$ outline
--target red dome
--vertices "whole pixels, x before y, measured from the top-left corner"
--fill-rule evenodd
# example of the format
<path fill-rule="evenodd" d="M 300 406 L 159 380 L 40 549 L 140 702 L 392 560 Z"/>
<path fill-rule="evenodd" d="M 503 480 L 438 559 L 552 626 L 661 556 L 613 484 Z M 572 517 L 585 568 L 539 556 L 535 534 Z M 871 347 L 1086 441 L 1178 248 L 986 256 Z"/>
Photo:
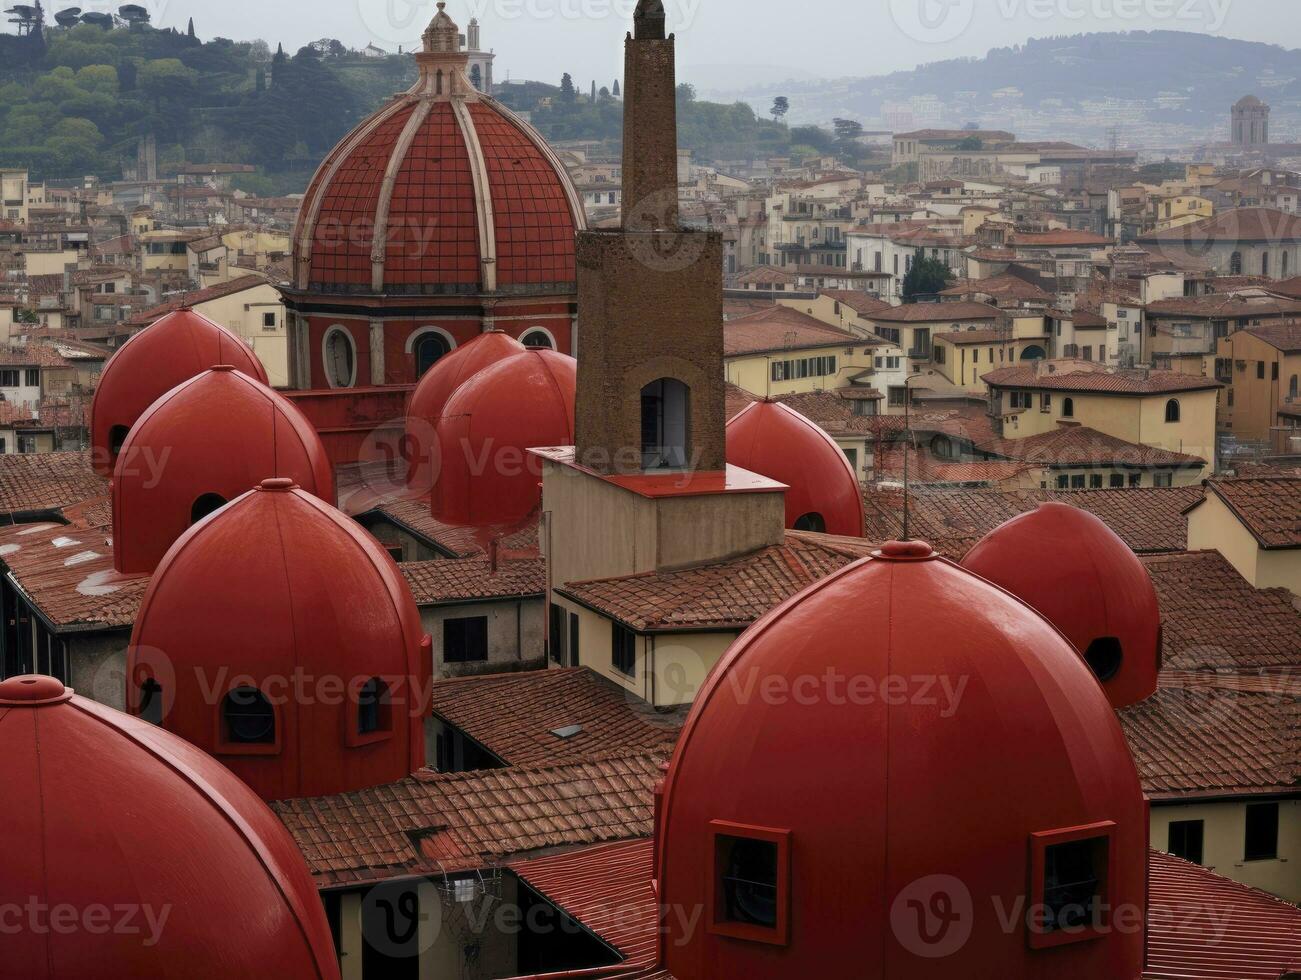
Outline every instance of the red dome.
<path fill-rule="evenodd" d="M 153 572 L 174 541 L 191 525 L 221 505 L 257 486 L 268 472 L 287 476 L 328 502 L 334 502 L 333 472 L 317 432 L 295 406 L 269 387 L 227 366 L 219 366 L 186 380 L 156 401 L 132 428 L 119 456 L 112 487 L 115 568 L 122 573 Z"/>
<path fill-rule="evenodd" d="M 1068 904 L 1145 908 L 1146 807 L 1131 755 L 1112 708 L 1071 646 L 1039 615 L 1012 596 L 913 543 L 893 545 L 828 577 L 767 615 L 733 644 L 706 681 L 680 737 L 660 801 L 658 872 L 661 908 L 705 910 L 697 929 L 670 915 L 664 919 L 664 966 L 679 980 L 714 978 L 860 977 L 923 980 L 969 976 L 1138 980 L 1144 958 L 1142 928 L 1078 932 Z M 1028 924 L 1025 913 L 1041 905 L 1063 912 L 1068 930 Z"/>
<path fill-rule="evenodd" d="M 426 34 L 425 50 L 416 56 L 421 75 L 414 87 L 363 122 L 328 155 L 307 189 L 294 238 L 294 288 L 330 293 L 403 295 L 533 290 L 576 282 L 575 233 L 584 227 L 583 207 L 563 164 L 533 127 L 496 101 L 478 92 L 464 74 L 467 61 L 455 24 L 442 12 Z"/>
<path fill-rule="evenodd" d="M 129 339 L 106 363 L 93 399 L 91 428 L 92 462 L 97 473 L 105 477 L 112 477 L 118 450 L 131 427 L 153 402 L 182 382 L 217 364 L 229 364 L 266 385 L 267 373 L 254 352 L 235 334 L 191 309 L 181 309 L 164 316 Z"/>
<path fill-rule="evenodd" d="M 785 494 L 787 527 L 823 531 L 833 534 L 860 537 L 864 534 L 865 522 L 861 488 L 853 468 L 842 450 L 826 432 L 801 414 L 778 402 L 753 402 L 744 409 L 726 425 L 728 463 L 786 484 L 789 488 Z"/>
<path fill-rule="evenodd" d="M 67 691 L 54 677 L 26 676 L 0 682 L 0 809 L 5 815 L 4 895 L 24 905 L 19 918 L 7 916 L 0 977 L 28 980 L 61 977 L 234 977 L 337 978 L 339 973 L 328 923 L 307 868 L 290 835 L 265 804 L 227 769 L 179 737 Z M 80 915 L 67 929 L 52 929 L 53 916 Z"/>
<path fill-rule="evenodd" d="M 407 414 L 408 487 L 422 493 L 430 490 L 434 482 L 433 456 L 436 451 L 435 429 L 448 400 L 461 384 L 490 365 L 526 350 L 523 344 L 503 332 L 493 330 L 480 335 L 440 359 L 423 375 L 412 396 Z"/>
<path fill-rule="evenodd" d="M 1066 504 L 1050 503 L 1012 519 L 991 532 L 964 557 L 962 566 L 1020 597 L 1058 627 L 1082 654 L 1099 679 L 1113 706 L 1118 708 L 1144 701 L 1155 693 L 1162 654 L 1161 616 L 1156 591 L 1145 566 L 1122 540 L 1097 516 Z"/>
<path fill-rule="evenodd" d="M 571 357 L 548 350 L 529 349 L 488 366 L 460 385 L 446 404 L 436 430 L 440 455 L 440 468 L 434 490 L 434 516 L 445 523 L 467 525 L 509 524 L 523 520 L 541 501 L 541 466 L 526 450 L 530 448 L 573 444 L 577 362 Z"/>
<path fill-rule="evenodd" d="M 360 527 L 333 508 L 284 479 L 267 481 L 184 534 L 159 566 L 142 603 L 128 651 L 128 703 L 132 713 L 148 715 L 152 705 L 161 706 L 162 725 L 218 758 L 266 799 L 308 797 L 349 791 L 400 779 L 423 766 L 423 727 L 432 660 L 416 607 L 401 573 L 383 548 Z"/>

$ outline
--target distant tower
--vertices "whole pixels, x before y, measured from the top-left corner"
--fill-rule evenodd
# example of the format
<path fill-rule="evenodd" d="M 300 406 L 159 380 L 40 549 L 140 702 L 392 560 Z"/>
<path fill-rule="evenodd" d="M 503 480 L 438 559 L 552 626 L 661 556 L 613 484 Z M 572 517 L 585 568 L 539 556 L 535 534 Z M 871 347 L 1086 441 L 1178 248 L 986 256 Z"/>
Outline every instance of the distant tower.
<path fill-rule="evenodd" d="M 1264 146 L 1269 143 L 1269 122 L 1271 107 L 1252 94 L 1241 99 L 1232 109 L 1232 144 L 1243 147 L 1253 147 Z"/>
<path fill-rule="evenodd" d="M 722 239 L 718 233 L 687 231 L 679 225 L 675 94 L 674 39 L 666 36 L 662 0 L 640 0 L 635 15 L 636 32 L 626 39 L 623 171 L 625 205 L 622 230 L 583 233 L 578 236 L 578 386 L 576 416 L 577 462 L 601 474 L 630 474 L 672 470 L 722 471 L 726 466 L 722 315 Z"/>
<path fill-rule="evenodd" d="M 493 63 L 496 55 L 490 51 L 483 51 L 481 47 L 481 27 L 478 19 L 471 19 L 466 30 L 466 50 L 469 57 L 467 74 L 475 88 L 484 94 L 491 95 L 493 91 Z"/>

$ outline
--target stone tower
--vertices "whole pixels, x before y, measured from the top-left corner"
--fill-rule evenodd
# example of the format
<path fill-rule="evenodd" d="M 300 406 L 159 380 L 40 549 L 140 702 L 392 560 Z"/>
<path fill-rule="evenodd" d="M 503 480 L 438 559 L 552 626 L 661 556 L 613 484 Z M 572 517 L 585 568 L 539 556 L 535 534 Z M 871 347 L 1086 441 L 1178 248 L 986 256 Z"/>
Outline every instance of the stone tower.
<path fill-rule="evenodd" d="M 674 38 L 666 35 L 662 0 L 640 0 L 635 14 L 635 32 L 626 39 L 624 155 L 623 159 L 624 221 L 621 230 L 581 233 L 578 237 L 578 386 L 576 410 L 576 459 L 582 465 L 606 475 L 682 471 L 720 471 L 726 469 L 722 310 L 723 243 L 719 233 L 687 230 L 680 226 L 677 192 Z"/>
<path fill-rule="evenodd" d="M 1271 107 L 1254 96 L 1247 96 L 1234 105 L 1232 112 L 1232 143 L 1238 146 L 1247 147 L 1266 146 L 1269 142 L 1269 123 Z"/>

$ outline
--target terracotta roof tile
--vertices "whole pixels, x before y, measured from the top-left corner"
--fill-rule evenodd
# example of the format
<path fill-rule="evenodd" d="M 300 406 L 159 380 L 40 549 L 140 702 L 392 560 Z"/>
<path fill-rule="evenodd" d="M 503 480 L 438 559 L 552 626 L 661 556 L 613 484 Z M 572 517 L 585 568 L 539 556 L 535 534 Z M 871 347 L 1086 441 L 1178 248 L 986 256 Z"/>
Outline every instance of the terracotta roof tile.
<path fill-rule="evenodd" d="M 863 342 L 852 334 L 827 325 L 790 307 L 776 306 L 770 309 L 731 320 L 724 324 L 724 350 L 727 357 L 768 352 L 836 346 L 855 347 Z"/>
<path fill-rule="evenodd" d="M 866 317 L 878 312 L 890 309 L 892 305 L 877 297 L 864 292 L 852 290 L 840 290 L 822 289 L 820 295 L 829 297 L 859 314 Z"/>
<path fill-rule="evenodd" d="M 1017 366 L 992 371 L 981 377 L 990 387 L 1143 395 L 1215 389 L 1224 387 L 1213 379 L 1166 371 L 1140 371 L 1125 373 L 1105 370 L 1093 371 L 1076 370 L 1061 372 L 1048 372 L 1039 370 L 1034 366 Z"/>
<path fill-rule="evenodd" d="M 1301 218 L 1276 209 L 1255 207 L 1226 210 L 1207 218 L 1164 231 L 1142 235 L 1137 240 L 1139 244 L 1172 244 L 1193 245 L 1203 249 L 1207 242 L 1269 242 L 1276 245 L 1289 241 L 1301 241 Z"/>
<path fill-rule="evenodd" d="M 1207 488 L 1225 503 L 1265 549 L 1287 549 L 1301 547 L 1301 478 L 1271 478 L 1219 479 L 1208 482 Z"/>
<path fill-rule="evenodd" d="M 433 712 L 464 732 L 507 765 L 555 765 L 575 763 L 606 755 L 666 751 L 675 743 L 683 719 L 676 714 L 658 712 L 586 667 L 552 669 L 438 681 L 433 686 Z M 582 731 L 563 739 L 553 732 L 577 725 Z"/>
<path fill-rule="evenodd" d="M 489 866 L 542 849 L 645 838 L 653 832 L 654 792 L 666 755 L 636 754 L 568 765 L 441 774 L 426 769 L 398 782 L 334 796 L 278 801 L 271 806 L 292 835 L 320 888 L 415 874 L 434 874 Z"/>
<path fill-rule="evenodd" d="M 913 303 L 882 310 L 870 315 L 868 319 L 885 323 L 951 323 L 973 320 L 999 320 L 1003 313 L 996 307 L 982 303 L 960 301 L 954 302 Z"/>
<path fill-rule="evenodd" d="M 1301 314 L 1301 301 L 1271 298 L 1263 299 L 1250 299 L 1235 293 L 1218 293 L 1199 297 L 1178 297 L 1155 301 L 1145 307 L 1148 318 L 1227 319 L 1258 318 L 1274 318 Z"/>
<path fill-rule="evenodd" d="M 1249 328 L 1245 332 L 1262 340 L 1284 353 L 1301 353 L 1301 322 L 1289 322 Z"/>
<path fill-rule="evenodd" d="M 1186 468 L 1205 468 L 1206 461 L 1198 457 L 1130 442 L 1084 426 L 1066 426 L 1048 432 L 1016 439 L 997 439 L 977 444 L 979 449 L 1012 459 L 1052 466 L 1104 465 L 1136 467 L 1164 466 Z"/>
<path fill-rule="evenodd" d="M 181 297 L 142 311 L 131 319 L 130 323 L 137 326 L 149 324 L 167 314 L 187 306 L 193 306 L 235 294 L 239 292 L 269 284 L 262 275 L 247 275 L 203 289 L 189 292 Z"/>
<path fill-rule="evenodd" d="M 404 498 L 384 503 L 375 510 L 433 544 L 454 558 L 469 558 L 486 556 L 493 540 L 498 542 L 499 558 L 513 558 L 534 557 L 538 554 L 538 526 L 539 514 L 535 512 L 521 524 L 510 526 L 474 526 L 446 524 L 432 517 L 428 498 Z"/>
<path fill-rule="evenodd" d="M 108 492 L 108 482 L 91 469 L 89 453 L 61 452 L 60 453 L 0 455 L 0 514 L 11 515 L 18 513 L 45 512 L 100 496 Z"/>
<path fill-rule="evenodd" d="M 472 559 L 437 560 L 403 563 L 400 568 L 418 605 L 458 604 L 473 601 L 540 597 L 546 590 L 545 561 L 540 558 L 499 560 L 495 568 L 490 560 Z"/>
<path fill-rule="evenodd" d="M 785 543 L 727 561 L 677 570 L 566 584 L 556 591 L 639 632 L 671 632 L 684 629 L 743 630 L 774 606 L 849 563 L 870 554 L 875 546 L 862 539 L 849 539 L 799 532 L 787 532 Z"/>

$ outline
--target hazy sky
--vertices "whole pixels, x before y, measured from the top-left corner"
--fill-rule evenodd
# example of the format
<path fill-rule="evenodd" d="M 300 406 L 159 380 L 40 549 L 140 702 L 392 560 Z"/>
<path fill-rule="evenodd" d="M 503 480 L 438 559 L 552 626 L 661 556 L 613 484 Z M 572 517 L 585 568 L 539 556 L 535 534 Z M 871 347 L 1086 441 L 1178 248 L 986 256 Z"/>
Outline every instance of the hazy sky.
<path fill-rule="evenodd" d="M 943 58 L 984 54 L 988 49 L 1038 36 L 1100 30 L 1159 29 L 1190 30 L 1301 48 L 1301 21 L 1298 0 L 665 0 L 671 28 L 678 32 L 681 73 L 687 81 L 695 67 L 714 86 L 727 77 L 720 65 L 746 66 L 745 79 L 752 80 L 755 66 L 771 66 L 775 81 L 807 75 L 836 76 L 877 74 Z M 636 0 L 449 0 L 448 11 L 463 27 L 473 13 L 482 22 L 484 45 L 498 52 L 499 77 L 554 79 L 569 70 L 579 79 L 615 77 L 621 65 L 620 42 Z M 391 50 L 414 42 L 436 9 L 432 0 L 142 0 L 153 12 L 156 25 L 181 27 L 193 15 L 200 35 L 281 41 L 291 50 L 319 37 L 335 37 L 357 47 L 371 41 Z M 84 10 L 111 6 L 106 0 L 80 0 Z"/>

